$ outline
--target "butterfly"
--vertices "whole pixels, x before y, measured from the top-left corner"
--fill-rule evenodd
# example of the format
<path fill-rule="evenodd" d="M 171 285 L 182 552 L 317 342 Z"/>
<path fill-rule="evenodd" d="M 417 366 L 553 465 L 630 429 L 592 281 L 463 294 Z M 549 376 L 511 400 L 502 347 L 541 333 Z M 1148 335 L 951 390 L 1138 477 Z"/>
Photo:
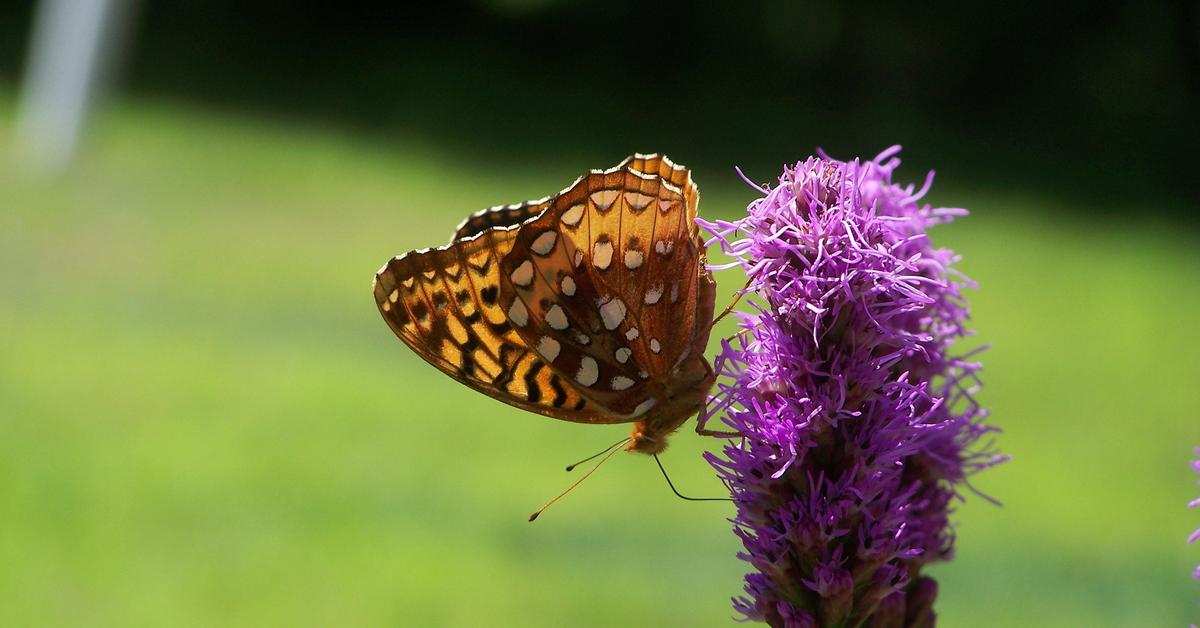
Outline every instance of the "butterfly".
<path fill-rule="evenodd" d="M 654 455 L 666 448 L 668 436 L 701 408 L 716 377 L 703 354 L 713 322 L 715 288 L 696 223 L 698 192 L 689 170 L 664 156 L 636 154 L 607 170 L 592 170 L 555 195 L 518 204 L 493 207 L 470 215 L 458 228 L 447 246 L 413 251 L 393 258 L 376 273 L 372 290 L 380 312 L 394 333 L 424 360 L 461 383 L 512 406 L 557 419 L 590 424 L 635 423 L 626 450 Z"/>

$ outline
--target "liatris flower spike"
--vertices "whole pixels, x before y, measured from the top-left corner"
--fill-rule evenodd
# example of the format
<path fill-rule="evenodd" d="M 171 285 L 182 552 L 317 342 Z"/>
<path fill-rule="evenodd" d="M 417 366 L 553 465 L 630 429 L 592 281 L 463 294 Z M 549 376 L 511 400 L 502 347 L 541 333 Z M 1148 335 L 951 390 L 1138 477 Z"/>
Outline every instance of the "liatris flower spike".
<path fill-rule="evenodd" d="M 1200 448 L 1196 448 L 1193 452 L 1197 455 L 1198 459 L 1191 462 L 1192 469 L 1200 474 Z M 1199 528 L 1188 537 L 1188 543 L 1194 543 L 1200 540 L 1200 528 Z M 1200 497 L 1188 503 L 1190 508 L 1200 508 Z M 1200 580 L 1200 565 L 1197 566 L 1192 575 L 1195 579 Z"/>
<path fill-rule="evenodd" d="M 741 332 L 725 343 L 715 365 L 721 378 L 701 420 L 716 418 L 744 436 L 708 459 L 729 486 L 739 509 L 733 525 L 746 550 L 738 555 L 755 569 L 745 577 L 745 595 L 732 600 L 739 614 L 777 626 L 931 626 L 937 583 L 920 572 L 925 564 L 951 557 L 954 537 L 948 526 L 948 510 L 968 474 L 1005 459 L 975 445 L 993 429 L 984 424 L 987 413 L 975 400 L 980 366 L 969 354 L 952 355 L 969 313 L 959 290 L 973 284 L 950 267 L 958 259 L 951 251 L 933 248 L 925 231 L 967 212 L 920 204 L 933 176 L 918 190 L 892 182 L 899 147 L 893 147 L 869 162 L 840 162 L 822 154 L 784 169 L 777 186 L 767 189 L 750 183 L 764 195 L 750 204 L 745 217 L 732 222 L 700 223 L 723 249 L 750 276 L 747 291 L 760 297 L 753 312 L 739 312 Z"/>

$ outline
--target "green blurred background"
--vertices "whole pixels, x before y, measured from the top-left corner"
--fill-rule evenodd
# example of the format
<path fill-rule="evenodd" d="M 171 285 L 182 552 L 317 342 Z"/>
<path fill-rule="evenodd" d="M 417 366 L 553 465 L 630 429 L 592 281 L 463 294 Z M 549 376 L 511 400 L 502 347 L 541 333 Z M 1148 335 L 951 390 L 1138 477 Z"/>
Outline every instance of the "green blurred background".
<path fill-rule="evenodd" d="M 973 478 L 1002 508 L 971 497 L 957 511 L 958 557 L 932 570 L 942 586 L 937 608 L 945 626 L 1176 626 L 1200 619 L 1200 585 L 1187 577 L 1200 552 L 1182 542 L 1200 519 L 1184 505 L 1200 491 L 1186 461 L 1200 441 L 1196 159 L 1200 86 L 1196 3 L 1062 4 L 1024 8 L 751 2 L 718 14 L 684 4 L 656 8 L 548 0 L 495 0 L 410 8 L 143 2 L 131 13 L 79 151 L 66 169 L 51 175 L 29 166 L 15 137 L 34 2 L 0 7 L 0 626 L 444 626 L 728 626 L 745 568 L 727 522 L 732 506 L 675 500 L 647 458 L 621 456 L 532 526 L 524 516 L 571 481 L 561 466 L 624 435 L 625 426 L 584 427 L 524 414 L 455 384 L 411 354 L 379 319 L 369 290 L 372 273 L 393 254 L 441 243 L 467 212 L 555 192 L 588 168 L 612 165 L 632 151 L 661 151 L 694 168 L 706 217 L 735 217 L 753 196 L 731 171 L 737 163 L 760 181 L 821 145 L 837 157 L 870 156 L 894 142 L 906 145 L 901 178 L 917 182 L 936 167 L 933 203 L 971 208 L 971 217 L 934 232 L 935 241 L 963 254 L 962 268 L 982 285 L 970 295 L 978 341 L 987 344 L 984 394 L 1012 462 Z M 718 495 L 723 489 L 698 454 L 711 443 L 684 431 L 665 458 L 677 484 L 691 495 Z M 742 280 L 731 270 L 718 276 L 725 298 Z"/>

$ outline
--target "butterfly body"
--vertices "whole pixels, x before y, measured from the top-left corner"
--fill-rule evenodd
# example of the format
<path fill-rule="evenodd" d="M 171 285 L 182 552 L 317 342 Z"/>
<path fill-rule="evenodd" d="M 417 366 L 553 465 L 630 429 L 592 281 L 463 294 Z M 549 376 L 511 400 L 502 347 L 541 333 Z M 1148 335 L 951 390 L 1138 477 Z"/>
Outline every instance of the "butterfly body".
<path fill-rule="evenodd" d="M 699 410 L 715 378 L 704 354 L 714 311 L 715 285 L 706 266 L 703 244 L 694 221 L 699 195 L 687 169 L 657 155 L 634 155 L 609 170 L 594 170 L 552 197 L 477 212 L 462 223 L 448 246 L 416 251 L 394 258 L 375 275 L 374 294 L 381 313 L 394 332 L 423 359 L 464 384 L 513 406 L 558 419 L 583 423 L 635 423 L 627 450 L 654 455 L 666 447 L 667 436 Z"/>
<path fill-rule="evenodd" d="M 689 418 L 701 410 L 716 377 L 711 368 L 703 358 L 698 356 L 685 364 L 673 375 L 674 389 L 664 388 L 658 395 L 666 401 L 659 407 L 651 409 L 643 418 L 636 421 L 626 450 L 652 455 L 663 451 L 667 445 L 667 437 L 676 430 Z"/>

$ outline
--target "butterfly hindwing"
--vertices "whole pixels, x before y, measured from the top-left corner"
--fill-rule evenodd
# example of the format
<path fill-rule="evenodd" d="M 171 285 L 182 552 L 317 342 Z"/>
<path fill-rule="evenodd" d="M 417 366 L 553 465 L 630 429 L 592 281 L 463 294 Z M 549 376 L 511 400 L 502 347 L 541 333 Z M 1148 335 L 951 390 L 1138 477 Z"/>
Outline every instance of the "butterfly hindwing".
<path fill-rule="evenodd" d="M 451 239 L 452 243 L 470 238 L 489 229 L 512 227 L 518 225 L 543 212 L 549 205 L 550 197 L 522 203 L 496 206 L 477 212 L 468 217 L 459 225 Z"/>

